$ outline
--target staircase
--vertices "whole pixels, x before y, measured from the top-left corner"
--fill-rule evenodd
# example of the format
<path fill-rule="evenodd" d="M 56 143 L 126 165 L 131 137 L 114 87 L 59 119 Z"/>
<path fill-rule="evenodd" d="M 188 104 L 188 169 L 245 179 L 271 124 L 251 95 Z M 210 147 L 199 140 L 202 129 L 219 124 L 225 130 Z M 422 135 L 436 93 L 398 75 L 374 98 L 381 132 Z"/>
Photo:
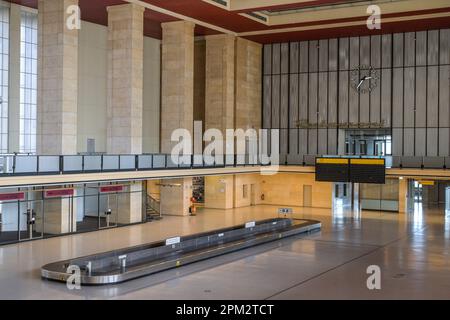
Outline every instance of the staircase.
<path fill-rule="evenodd" d="M 161 213 L 160 210 L 160 200 L 150 195 L 147 195 L 146 208 L 146 213 L 147 221 L 158 220 L 162 219 Z"/>

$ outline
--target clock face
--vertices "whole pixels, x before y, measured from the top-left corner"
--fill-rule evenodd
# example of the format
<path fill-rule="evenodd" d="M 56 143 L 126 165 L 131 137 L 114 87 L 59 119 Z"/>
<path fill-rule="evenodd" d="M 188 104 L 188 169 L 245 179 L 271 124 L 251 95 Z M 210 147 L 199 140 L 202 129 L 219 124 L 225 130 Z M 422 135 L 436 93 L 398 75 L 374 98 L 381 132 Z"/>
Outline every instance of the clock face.
<path fill-rule="evenodd" d="M 367 93 L 372 91 L 378 84 L 379 77 L 378 72 L 371 66 L 362 65 L 351 71 L 351 86 L 357 91 L 361 93 Z"/>

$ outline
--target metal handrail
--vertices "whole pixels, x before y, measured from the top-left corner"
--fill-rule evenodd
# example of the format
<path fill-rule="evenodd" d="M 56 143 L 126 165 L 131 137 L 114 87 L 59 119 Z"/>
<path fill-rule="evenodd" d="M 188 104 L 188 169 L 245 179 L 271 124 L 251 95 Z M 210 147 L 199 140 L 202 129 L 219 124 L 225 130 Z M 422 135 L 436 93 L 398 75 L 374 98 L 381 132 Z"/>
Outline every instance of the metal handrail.
<path fill-rule="evenodd" d="M 254 163 L 249 155 L 238 155 L 230 156 L 222 155 L 215 157 L 206 157 L 202 155 L 188 155 L 183 163 L 173 163 L 171 155 L 165 154 L 114 155 L 107 154 L 99 155 L 0 155 L 0 176 L 61 174 L 82 173 L 95 173 L 121 171 L 167 170 L 178 169 L 193 169 L 235 167 L 262 165 L 271 165 L 271 163 L 260 163 L 259 159 Z M 385 156 L 380 158 L 386 159 L 386 167 L 391 168 L 450 169 L 450 157 L 446 156 L 431 157 L 423 156 Z M 286 165 L 314 166 L 316 157 L 346 157 L 377 158 L 372 156 L 326 155 L 309 155 L 281 154 L 279 164 Z"/>

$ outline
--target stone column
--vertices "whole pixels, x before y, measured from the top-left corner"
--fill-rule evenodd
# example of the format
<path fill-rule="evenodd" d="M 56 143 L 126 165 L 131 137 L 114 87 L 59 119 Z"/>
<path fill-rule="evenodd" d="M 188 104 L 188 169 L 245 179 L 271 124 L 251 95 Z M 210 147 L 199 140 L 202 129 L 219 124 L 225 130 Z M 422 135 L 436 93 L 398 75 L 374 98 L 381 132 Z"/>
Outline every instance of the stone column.
<path fill-rule="evenodd" d="M 236 37 L 228 35 L 215 35 L 206 37 L 206 64 L 205 81 L 206 85 L 205 92 L 205 129 L 215 128 L 220 130 L 225 137 L 226 129 L 234 129 L 235 103 L 235 67 L 236 45 Z M 233 207 L 234 192 L 233 183 L 233 176 L 211 176 L 205 177 L 205 207 L 209 208 L 224 209 L 229 209 Z M 223 146 L 223 153 L 226 147 L 224 141 Z"/>
<path fill-rule="evenodd" d="M 131 3 L 122 5 L 111 6 L 107 8 L 108 13 L 108 99 L 107 152 L 113 154 L 142 154 L 142 124 L 143 102 L 143 19 L 144 7 Z"/>
<path fill-rule="evenodd" d="M 78 5 L 78 0 L 39 0 L 38 5 L 38 44 L 38 129 L 37 146 L 38 154 L 76 154 L 77 146 L 77 96 L 78 74 L 78 29 L 71 30 L 67 27 L 66 20 L 70 16 L 65 12 L 70 5 Z"/>
<path fill-rule="evenodd" d="M 77 148 L 77 100 L 78 78 L 78 29 L 68 29 L 67 20 L 71 15 L 66 12 L 69 6 L 78 5 L 78 0 L 38 0 L 38 91 L 37 124 L 37 153 L 43 155 L 65 155 L 76 154 Z M 45 233 L 57 234 L 76 231 L 76 202 L 73 203 L 72 219 L 69 219 L 69 199 L 53 199 L 46 202 L 45 211 Z"/>
<path fill-rule="evenodd" d="M 262 66 L 262 45 L 242 38 L 237 38 L 236 47 L 236 93 L 235 122 L 236 128 L 246 129 L 250 128 L 257 129 L 261 128 L 261 102 L 262 96 L 261 92 Z"/>
<path fill-rule="evenodd" d="M 162 102 L 161 115 L 161 152 L 170 154 L 176 142 L 171 142 L 171 135 L 174 129 L 184 128 L 189 130 L 193 135 L 193 117 L 194 85 L 194 29 L 195 25 L 192 22 L 182 21 L 162 23 L 163 38 L 162 36 L 162 79 L 161 98 Z M 181 215 L 189 215 L 190 198 L 192 193 L 192 179 L 188 178 L 182 179 L 172 179 L 164 180 L 161 186 L 161 211 L 164 214 Z"/>
<path fill-rule="evenodd" d="M 118 5 L 107 7 L 108 15 L 108 93 L 107 110 L 108 114 L 107 123 L 107 153 L 114 154 L 142 154 L 143 83 L 143 50 L 144 38 L 143 33 L 144 7 L 131 3 L 130 4 Z M 141 222 L 142 218 L 142 183 L 130 185 L 130 193 L 120 197 L 118 222 L 122 224 Z"/>

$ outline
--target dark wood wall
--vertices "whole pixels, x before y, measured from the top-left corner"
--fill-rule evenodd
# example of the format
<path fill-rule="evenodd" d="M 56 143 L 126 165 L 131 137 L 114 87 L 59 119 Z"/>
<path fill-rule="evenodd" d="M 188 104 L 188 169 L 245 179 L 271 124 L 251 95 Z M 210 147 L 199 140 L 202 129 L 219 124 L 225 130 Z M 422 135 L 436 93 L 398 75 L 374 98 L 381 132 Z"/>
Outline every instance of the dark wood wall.
<path fill-rule="evenodd" d="M 382 127 L 392 129 L 393 155 L 428 156 L 448 156 L 450 149 L 449 132 L 450 122 L 449 102 L 450 82 L 450 29 L 429 31 L 319 40 L 265 45 L 263 63 L 263 128 L 280 128 L 280 152 L 284 154 L 337 154 L 343 147 L 338 145 L 344 129 L 356 127 L 371 128 Z M 361 65 L 369 65 L 376 69 L 379 75 L 378 86 L 370 93 L 359 93 L 350 86 L 351 71 Z"/>

